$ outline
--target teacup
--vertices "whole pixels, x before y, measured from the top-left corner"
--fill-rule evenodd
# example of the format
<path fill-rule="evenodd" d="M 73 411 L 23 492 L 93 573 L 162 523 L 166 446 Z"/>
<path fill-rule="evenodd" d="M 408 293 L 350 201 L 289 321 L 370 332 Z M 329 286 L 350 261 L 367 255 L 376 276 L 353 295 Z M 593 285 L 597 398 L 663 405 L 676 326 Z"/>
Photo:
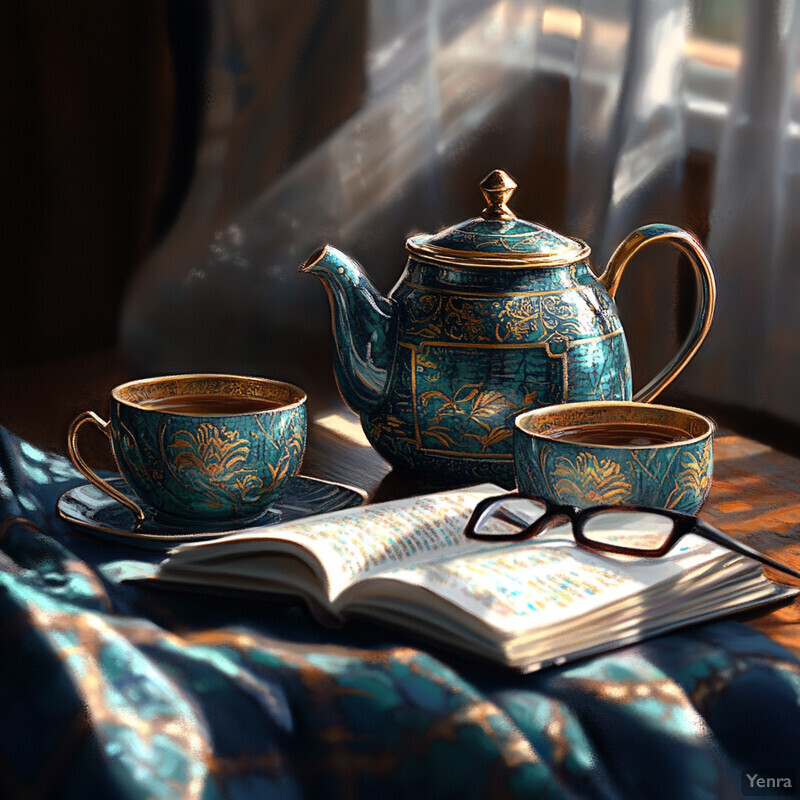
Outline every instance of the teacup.
<path fill-rule="evenodd" d="M 198 374 L 170 376 L 132 381 L 115 387 L 111 393 L 109 422 L 88 410 L 72 421 L 68 436 L 69 453 L 78 470 L 92 483 L 130 509 L 141 523 L 147 510 L 94 473 L 80 456 L 77 445 L 78 431 L 85 422 L 93 422 L 108 436 L 119 471 L 136 497 L 158 516 L 179 520 L 220 523 L 244 521 L 261 515 L 300 469 L 305 448 L 307 423 L 305 392 L 290 384 L 261 378 L 229 375 Z"/>
<path fill-rule="evenodd" d="M 543 496 L 555 503 L 580 507 L 609 504 L 672 509 L 692 514 L 700 508 L 710 490 L 713 462 L 712 445 L 715 426 L 712 420 L 693 412 L 663 405 L 622 401 L 597 401 L 572 403 L 540 408 L 516 417 L 514 446 L 516 479 L 519 492 Z"/>

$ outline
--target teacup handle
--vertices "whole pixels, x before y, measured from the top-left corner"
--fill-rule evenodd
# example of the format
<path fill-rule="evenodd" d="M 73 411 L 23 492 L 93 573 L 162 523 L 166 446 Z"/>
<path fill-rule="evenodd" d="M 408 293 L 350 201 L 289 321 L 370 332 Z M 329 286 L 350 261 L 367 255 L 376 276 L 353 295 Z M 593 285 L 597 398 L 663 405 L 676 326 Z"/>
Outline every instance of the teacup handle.
<path fill-rule="evenodd" d="M 85 423 L 90 422 L 94 424 L 110 439 L 110 434 L 108 430 L 110 422 L 104 420 L 92 411 L 85 411 L 76 417 L 70 425 L 68 433 L 68 451 L 71 459 L 76 467 L 87 479 L 92 484 L 132 511 L 137 519 L 137 524 L 143 522 L 145 518 L 145 513 L 136 503 L 94 473 L 81 456 L 78 449 L 77 439 L 78 431 Z"/>
<path fill-rule="evenodd" d="M 648 383 L 634 395 L 634 401 L 649 402 L 671 384 L 693 357 L 708 333 L 713 316 L 716 299 L 716 285 L 710 262 L 699 240 L 692 234 L 676 226 L 658 223 L 643 226 L 635 230 L 621 243 L 613 254 L 604 273 L 598 279 L 604 286 L 611 297 L 615 296 L 622 275 L 631 258 L 646 245 L 659 241 L 667 241 L 673 244 L 687 256 L 694 270 L 698 288 L 698 302 L 693 326 L 682 345 L 663 369 Z"/>

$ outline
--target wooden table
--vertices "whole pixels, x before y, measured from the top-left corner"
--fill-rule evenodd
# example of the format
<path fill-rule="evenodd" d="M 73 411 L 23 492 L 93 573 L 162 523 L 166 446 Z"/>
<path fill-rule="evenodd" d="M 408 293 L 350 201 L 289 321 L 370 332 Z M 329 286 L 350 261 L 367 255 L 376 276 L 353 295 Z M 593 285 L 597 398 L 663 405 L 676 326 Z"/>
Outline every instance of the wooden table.
<path fill-rule="evenodd" d="M 784 454 L 766 445 L 730 432 L 720 431 L 715 441 L 715 464 L 712 491 L 699 516 L 746 543 L 800 569 L 800 459 Z M 104 352 L 67 363 L 0 375 L 0 422 L 35 444 L 60 453 L 66 453 L 66 430 L 71 418 L 89 407 L 105 415 L 109 388 L 129 377 L 116 354 Z M 304 474 L 358 486 L 367 492 L 369 501 L 387 500 L 424 492 L 428 489 L 399 477 L 367 443 L 354 414 L 338 402 L 327 405 L 309 401 L 310 424 Z M 800 656 L 800 595 L 792 602 L 768 611 L 753 612 L 746 617 L 747 622 Z M 107 445 L 99 434 L 86 450 L 110 467 Z M 770 573 L 770 577 L 784 584 L 793 580 L 780 573 Z"/>

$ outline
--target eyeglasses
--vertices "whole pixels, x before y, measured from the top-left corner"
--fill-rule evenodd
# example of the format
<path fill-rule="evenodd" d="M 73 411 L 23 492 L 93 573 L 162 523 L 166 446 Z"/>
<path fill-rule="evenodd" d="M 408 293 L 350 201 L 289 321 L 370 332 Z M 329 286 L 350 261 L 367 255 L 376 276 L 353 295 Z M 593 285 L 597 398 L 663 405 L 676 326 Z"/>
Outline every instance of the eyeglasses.
<path fill-rule="evenodd" d="M 692 516 L 674 511 L 640 507 L 612 506 L 597 506 L 581 509 L 571 506 L 553 504 L 538 496 L 511 493 L 482 499 L 476 506 L 465 528 L 465 535 L 468 539 L 498 542 L 521 541 L 534 538 L 558 519 L 565 519 L 571 522 L 573 536 L 579 546 L 594 550 L 624 555 L 654 558 L 667 554 L 685 534 L 692 533 L 796 578 L 800 579 L 800 571 L 778 561 L 742 543 L 720 530 Z M 492 518 L 498 518 L 522 528 L 516 532 L 482 530 Z"/>

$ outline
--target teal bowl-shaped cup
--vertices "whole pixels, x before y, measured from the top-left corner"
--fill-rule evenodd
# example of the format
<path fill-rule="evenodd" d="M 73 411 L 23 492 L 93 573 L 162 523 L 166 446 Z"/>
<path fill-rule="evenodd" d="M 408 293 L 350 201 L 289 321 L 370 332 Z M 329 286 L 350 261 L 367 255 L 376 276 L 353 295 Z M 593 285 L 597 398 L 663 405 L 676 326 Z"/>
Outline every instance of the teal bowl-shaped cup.
<path fill-rule="evenodd" d="M 515 420 L 514 449 L 517 488 L 522 493 L 541 496 L 557 504 L 584 507 L 599 505 L 639 506 L 674 510 L 692 514 L 702 506 L 711 486 L 713 463 L 713 437 L 715 426 L 712 420 L 694 412 L 668 406 L 624 401 L 597 401 L 550 406 L 521 414 Z M 605 436 L 597 433 L 602 426 L 616 426 L 616 435 L 607 428 Z"/>
<path fill-rule="evenodd" d="M 71 424 L 68 443 L 72 460 L 89 481 L 125 505 L 142 521 L 148 514 L 171 520 L 214 523 L 241 522 L 259 517 L 284 490 L 289 480 L 298 474 L 304 454 L 307 428 L 305 392 L 290 384 L 261 378 L 230 375 L 177 375 L 129 382 L 112 389 L 109 422 L 88 411 L 83 413 Z M 77 449 L 77 432 L 84 422 L 94 423 L 108 435 L 119 471 L 144 508 L 97 476 L 84 462 Z"/>

